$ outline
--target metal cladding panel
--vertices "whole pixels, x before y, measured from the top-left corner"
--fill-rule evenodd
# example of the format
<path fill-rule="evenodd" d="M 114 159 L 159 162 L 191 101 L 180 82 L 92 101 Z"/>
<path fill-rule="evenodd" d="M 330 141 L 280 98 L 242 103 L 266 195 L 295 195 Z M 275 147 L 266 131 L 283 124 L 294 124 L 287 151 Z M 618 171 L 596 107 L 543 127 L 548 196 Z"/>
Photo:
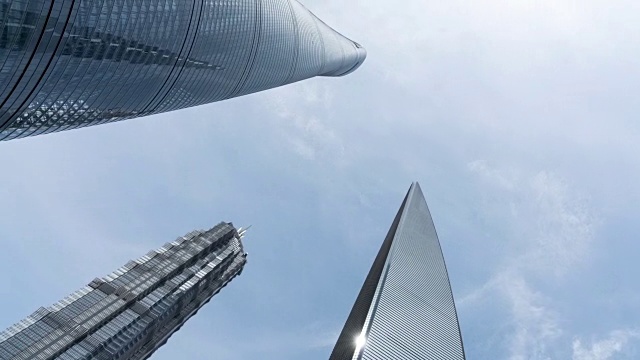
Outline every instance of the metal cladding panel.
<path fill-rule="evenodd" d="M 366 341 L 359 359 L 367 360 L 424 359 L 465 359 L 454 301 L 442 252 L 433 222 L 426 201 L 419 186 L 416 182 L 410 189 L 407 202 L 395 235 L 384 273 L 381 279 L 378 292 L 365 336 Z"/>
<path fill-rule="evenodd" d="M 431 359 L 462 360 L 465 356 L 455 306 L 444 260 L 433 222 L 424 197 L 418 184 L 413 183 L 387 236 L 335 347 L 329 360 L 380 360 Z M 379 263 L 380 253 L 386 253 L 383 267 Z M 361 299 L 366 292 L 367 302 Z M 371 291 L 373 281 L 376 292 Z M 362 321 L 362 314 L 366 314 L 366 319 Z"/>
<path fill-rule="evenodd" d="M 295 0 L 0 0 L 0 141 L 116 121 L 209 103 L 268 89 L 315 76 L 341 76 L 354 70 L 365 60 L 366 52 L 361 47 L 326 25 Z"/>

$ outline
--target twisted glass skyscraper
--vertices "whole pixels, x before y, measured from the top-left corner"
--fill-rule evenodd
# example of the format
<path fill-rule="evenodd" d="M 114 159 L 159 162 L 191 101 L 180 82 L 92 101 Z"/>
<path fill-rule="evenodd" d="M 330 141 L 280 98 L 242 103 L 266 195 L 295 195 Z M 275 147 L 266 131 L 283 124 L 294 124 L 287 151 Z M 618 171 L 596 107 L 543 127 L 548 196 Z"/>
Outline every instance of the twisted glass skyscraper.
<path fill-rule="evenodd" d="M 362 47 L 333 30 L 295 0 L 0 0 L 0 141 L 100 124 L 214 102 L 279 86 L 315 76 L 340 76 L 354 71 L 364 60 L 366 53 Z"/>
<path fill-rule="evenodd" d="M 351 311 L 331 355 L 329 360 L 392 360 L 425 359 L 464 360 L 464 351 L 455 306 L 444 260 L 433 222 L 424 197 L 418 183 L 414 183 L 410 188 L 397 214 Z"/>
<path fill-rule="evenodd" d="M 76 360 L 100 359 L 105 360 L 131 360 L 146 359 L 192 316 L 230 281 L 241 273 L 246 261 L 246 254 L 241 243 L 242 231 L 238 232 L 231 223 L 221 223 L 207 231 L 194 231 L 138 259 L 127 264 L 104 278 L 95 279 L 91 283 L 50 307 L 39 309 L 33 314 L 0 334 L 0 359 L 7 360 L 45 359 Z"/>

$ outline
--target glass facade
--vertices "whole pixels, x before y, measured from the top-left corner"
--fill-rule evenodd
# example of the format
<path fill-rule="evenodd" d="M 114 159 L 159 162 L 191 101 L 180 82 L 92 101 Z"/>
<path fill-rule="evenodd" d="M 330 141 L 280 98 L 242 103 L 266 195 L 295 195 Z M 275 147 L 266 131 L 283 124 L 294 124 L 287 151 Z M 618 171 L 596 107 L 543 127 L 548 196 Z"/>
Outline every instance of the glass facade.
<path fill-rule="evenodd" d="M 316 76 L 341 76 L 353 71 L 365 60 L 366 52 L 361 46 L 338 33 L 317 18 L 296 0 L 0 0 L 0 141 L 116 121 L 210 103 L 275 87 Z"/>
<path fill-rule="evenodd" d="M 206 303 L 235 277 L 241 273 L 247 259 L 241 241 L 241 236 L 231 223 L 221 223 L 208 231 L 194 231 L 134 261 L 130 262 L 104 278 L 98 278 L 61 301 L 47 308 L 41 308 L 33 314 L 0 334 L 0 359 L 35 359 L 39 360 L 52 359 L 68 360 L 93 359 L 125 359 L 129 360 L 146 359 Z"/>
<path fill-rule="evenodd" d="M 413 183 L 407 194 L 368 275 L 331 355 L 329 360 L 375 360 L 434 359 L 461 360 L 465 358 L 461 335 L 453 297 L 443 256 L 434 225 L 424 197 L 418 183 Z"/>

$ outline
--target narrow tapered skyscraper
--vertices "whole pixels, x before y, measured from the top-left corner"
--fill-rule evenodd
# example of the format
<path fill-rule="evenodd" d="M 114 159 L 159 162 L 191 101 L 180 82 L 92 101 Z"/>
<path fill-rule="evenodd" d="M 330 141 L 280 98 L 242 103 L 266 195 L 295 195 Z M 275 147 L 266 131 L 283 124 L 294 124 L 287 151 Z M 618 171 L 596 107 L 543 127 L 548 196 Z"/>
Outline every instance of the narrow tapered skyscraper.
<path fill-rule="evenodd" d="M 328 26 L 295 0 L 0 0 L 0 141 L 111 122 L 205 104 L 264 90 L 316 76 L 341 76 L 354 71 L 365 60 L 366 52 L 359 44 L 348 39 Z"/>
<path fill-rule="evenodd" d="M 194 231 L 138 259 L 127 264 L 104 278 L 97 278 L 84 287 L 52 306 L 40 309 L 28 317 L 0 334 L 0 360 L 24 360 L 28 359 L 45 360 L 86 360 L 90 359 L 111 360 L 131 360 L 146 359 L 206 303 L 235 277 L 241 273 L 247 259 L 241 240 L 244 231 L 235 229 L 231 223 L 221 223 L 207 231 Z"/>
<path fill-rule="evenodd" d="M 418 183 L 413 183 L 408 192 L 376 257 L 330 357 L 330 360 L 392 360 L 425 359 L 463 360 L 464 353 L 457 315 L 445 263 L 432 219 L 424 197 Z"/>

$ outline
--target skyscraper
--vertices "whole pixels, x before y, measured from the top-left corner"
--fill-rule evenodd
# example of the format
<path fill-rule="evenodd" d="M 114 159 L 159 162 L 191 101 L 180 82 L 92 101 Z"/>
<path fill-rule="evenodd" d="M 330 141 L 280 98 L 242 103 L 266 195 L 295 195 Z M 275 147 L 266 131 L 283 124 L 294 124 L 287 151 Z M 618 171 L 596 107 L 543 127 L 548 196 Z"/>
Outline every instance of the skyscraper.
<path fill-rule="evenodd" d="M 242 272 L 247 257 L 241 242 L 242 232 L 235 229 L 231 223 L 221 223 L 207 231 L 194 231 L 134 261 L 128 263 L 106 277 L 93 280 L 86 286 L 50 307 L 42 308 L 0 334 L 0 359 L 6 360 L 33 359 L 41 360 L 50 359 L 68 360 L 93 359 L 146 359 L 192 316 L 230 281 Z"/>
<path fill-rule="evenodd" d="M 365 60 L 366 52 L 360 45 L 346 38 L 325 24 L 295 0 L 0 0 L 0 141 L 116 121 L 210 103 L 275 87 L 316 76 L 342 76 L 355 70 Z"/>
<path fill-rule="evenodd" d="M 439 359 L 454 360 L 465 358 L 456 311 L 443 256 L 433 222 L 419 184 L 413 182 L 374 261 L 330 357 L 330 360 L 376 360 Z"/>

